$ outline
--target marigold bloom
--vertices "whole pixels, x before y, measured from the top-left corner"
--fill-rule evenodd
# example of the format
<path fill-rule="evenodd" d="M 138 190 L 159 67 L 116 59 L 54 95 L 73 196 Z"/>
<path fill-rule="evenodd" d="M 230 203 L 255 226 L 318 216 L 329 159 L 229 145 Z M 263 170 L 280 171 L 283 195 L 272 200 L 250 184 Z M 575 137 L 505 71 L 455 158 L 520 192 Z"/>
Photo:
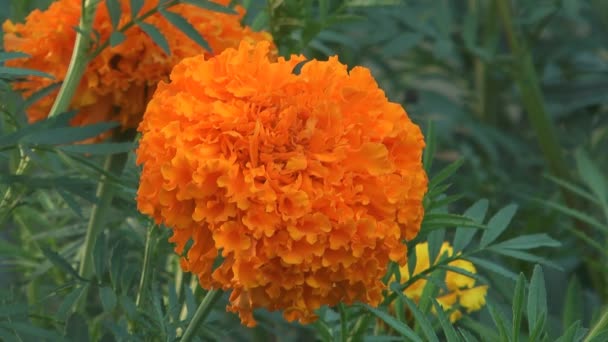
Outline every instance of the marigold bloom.
<path fill-rule="evenodd" d="M 168 57 L 160 47 L 137 26 L 132 27 L 125 31 L 126 40 L 114 47 L 108 47 L 90 62 L 71 104 L 72 109 L 79 109 L 79 114 L 72 123 L 78 125 L 112 120 L 119 121 L 123 128 L 136 128 L 142 117 L 145 107 L 159 80 L 167 79 L 172 67 L 183 58 L 203 53 L 207 56 L 211 56 L 211 51 L 206 51 L 157 13 L 144 20 L 154 26 L 165 36 L 172 54 Z M 15 88 L 23 90 L 26 96 L 65 78 L 76 36 L 74 28 L 79 24 L 82 0 L 60 0 L 52 3 L 46 11 L 34 10 L 23 24 L 15 24 L 8 20 L 3 24 L 4 36 L 4 50 L 9 51 L 18 51 L 26 53 L 32 57 L 8 61 L 7 66 L 24 67 L 43 71 L 55 76 L 55 80 L 32 76 L 27 82 L 16 83 Z M 214 53 L 218 53 L 229 47 L 237 47 L 241 40 L 259 41 L 272 39 L 268 33 L 257 33 L 239 23 L 246 11 L 241 7 L 236 7 L 238 15 L 227 14 L 205 10 L 194 5 L 180 4 L 170 7 L 168 11 L 182 15 L 208 42 Z M 93 29 L 98 33 L 100 43 L 107 41 L 113 30 L 105 0 L 101 1 L 94 19 Z M 46 118 L 58 91 L 39 101 L 27 111 L 31 122 Z M 130 0 L 120 0 L 122 11 L 119 28 L 131 21 Z M 139 15 L 157 6 L 159 0 L 146 0 Z M 215 2 L 227 5 L 230 0 L 216 0 Z"/>
<path fill-rule="evenodd" d="M 437 300 L 444 310 L 454 309 L 450 315 L 450 320 L 453 322 L 461 318 L 462 314 L 459 308 L 464 308 L 468 313 L 480 310 L 485 304 L 485 299 L 488 287 L 487 285 L 475 286 L 475 279 L 459 273 L 451 271 L 446 271 L 445 282 L 447 288 L 447 292 L 441 292 Z M 429 269 L 431 267 L 428 249 L 428 242 L 416 244 L 416 265 L 414 271 L 414 276 Z M 422 295 L 427 283 L 426 279 L 422 278 L 413 283 L 404 290 L 404 294 L 411 299 L 418 302 Z M 476 268 L 471 262 L 461 259 L 457 259 L 447 264 L 450 266 L 465 270 L 471 273 L 476 273 Z M 442 255 L 449 257 L 453 256 L 453 249 L 449 242 L 444 242 L 441 247 L 438 257 L 433 264 L 437 263 Z M 400 267 L 401 281 L 404 282 L 410 278 L 409 271 L 407 266 Z"/>
<path fill-rule="evenodd" d="M 325 304 L 360 301 L 378 305 L 385 287 L 381 281 L 390 260 L 406 263 L 405 239 L 412 239 L 418 232 L 423 215 L 422 199 L 427 187 L 427 178 L 420 162 L 424 141 L 419 127 L 412 123 L 401 106 L 387 101 L 367 68 L 357 67 L 350 71 L 334 57 L 326 61 L 308 61 L 297 75 L 291 72 L 305 57 L 293 55 L 289 60 L 269 58 L 269 44 L 265 42 L 252 46 L 244 41 L 238 49 L 229 49 L 210 59 L 200 56 L 185 59 L 173 69 L 170 83 L 160 82 L 138 129 L 143 132 L 136 159 L 143 167 L 137 199 L 139 210 L 172 228 L 177 253 L 182 254 L 188 240 L 194 242 L 182 260 L 184 270 L 198 274 L 202 287 L 232 289 L 230 310 L 238 312 L 244 324 L 254 326 L 252 310 L 259 307 L 283 311 L 285 318 L 306 323 L 315 320 L 314 310 Z M 218 268 L 212 269 L 219 252 L 223 258 Z"/>

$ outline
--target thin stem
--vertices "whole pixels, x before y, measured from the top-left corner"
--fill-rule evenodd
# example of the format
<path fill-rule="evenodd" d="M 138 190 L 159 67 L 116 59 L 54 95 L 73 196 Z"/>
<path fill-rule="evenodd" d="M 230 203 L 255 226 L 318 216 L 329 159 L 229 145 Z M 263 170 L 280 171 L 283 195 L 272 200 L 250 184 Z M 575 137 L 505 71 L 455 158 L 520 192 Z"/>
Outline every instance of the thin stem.
<path fill-rule="evenodd" d="M 152 223 L 148 228 L 146 236 L 146 241 L 144 253 L 143 267 L 140 279 L 136 300 L 136 306 L 140 307 L 142 299 L 145 294 L 146 287 L 150 272 L 150 265 L 152 250 L 152 248 L 156 240 L 154 234 L 156 227 Z"/>
<path fill-rule="evenodd" d="M 338 303 L 338 308 L 340 316 L 341 334 L 341 340 L 342 342 L 346 342 L 348 338 L 347 323 L 347 319 L 348 319 L 346 311 L 343 303 Z"/>
<path fill-rule="evenodd" d="M 538 138 L 539 142 L 544 158 L 548 163 L 552 172 L 557 176 L 563 179 L 570 179 L 570 175 L 556 134 L 554 125 L 545 107 L 543 96 L 530 52 L 519 40 L 512 19 L 512 14 L 509 0 L 497 0 L 497 9 L 502 21 L 509 45 L 510 45 L 512 57 L 516 64 L 514 77 L 520 91 L 523 103 L 529 119 Z M 567 200 L 569 196 L 564 194 Z"/>
<path fill-rule="evenodd" d="M 589 342 L 591 341 L 603 331 L 608 328 L 608 307 L 606 307 L 606 309 L 602 315 L 600 319 L 591 330 L 584 340 L 584 342 Z"/>
<path fill-rule="evenodd" d="M 203 299 L 203 300 L 197 309 L 192 319 L 188 325 L 182 337 L 181 342 L 187 342 L 191 341 L 195 334 L 199 326 L 210 312 L 213 307 L 214 303 L 218 300 L 222 293 L 220 290 L 211 289 L 207 293 Z"/>
<path fill-rule="evenodd" d="M 93 206 L 87 229 L 84 246 L 82 250 L 81 259 L 79 270 L 79 275 L 87 280 L 91 276 L 93 268 L 92 252 L 98 235 L 103 226 L 104 221 L 107 212 L 110 208 L 113 196 L 111 183 L 107 179 L 106 175 L 102 175 L 99 181 L 97 191 L 97 197 L 99 202 Z M 109 173 L 120 173 L 126 161 L 127 157 L 127 153 L 121 153 L 108 156 L 103 169 Z"/>
<path fill-rule="evenodd" d="M 48 116 L 50 118 L 64 112 L 68 109 L 74 95 L 87 66 L 88 62 L 87 54 L 91 45 L 91 34 L 93 22 L 97 7 L 101 1 L 97 0 L 83 0 L 83 8 L 78 31 L 74 45 L 73 51 L 66 75 L 58 94 Z"/>

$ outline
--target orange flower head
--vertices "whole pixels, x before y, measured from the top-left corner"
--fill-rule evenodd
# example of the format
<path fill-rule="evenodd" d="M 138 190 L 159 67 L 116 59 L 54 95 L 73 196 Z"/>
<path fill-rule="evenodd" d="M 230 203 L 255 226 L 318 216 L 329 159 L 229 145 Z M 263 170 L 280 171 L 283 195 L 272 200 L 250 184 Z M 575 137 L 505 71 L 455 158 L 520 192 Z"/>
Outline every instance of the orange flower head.
<path fill-rule="evenodd" d="M 80 112 L 71 124 L 79 125 L 108 121 L 119 121 L 123 128 L 136 128 L 158 81 L 166 79 L 174 65 L 183 58 L 201 54 L 208 57 L 229 47 L 237 47 L 241 40 L 256 41 L 272 39 L 269 34 L 255 32 L 239 23 L 246 11 L 241 7 L 236 7 L 237 15 L 209 11 L 190 4 L 178 4 L 166 9 L 185 18 L 208 43 L 212 51 L 205 50 L 168 21 L 159 12 L 146 18 L 144 22 L 157 28 L 166 39 L 172 53 L 168 56 L 137 24 L 124 32 L 125 40 L 114 48 L 109 46 L 91 60 L 73 98 L 70 109 L 76 109 Z M 55 76 L 55 80 L 31 76 L 27 81 L 15 83 L 15 88 L 21 90 L 27 96 L 65 78 L 76 36 L 74 28 L 79 24 L 82 0 L 57 0 L 45 11 L 36 10 L 31 13 L 24 24 L 14 24 L 10 20 L 3 23 L 5 51 L 22 51 L 31 57 L 7 61 L 8 66 L 36 69 Z M 114 30 L 106 4 L 103 0 L 99 5 L 94 19 L 93 28 L 99 38 L 99 43 L 107 42 Z M 34 104 L 28 111 L 29 120 L 33 122 L 46 118 L 57 94 L 57 90 Z M 123 27 L 132 21 L 130 1 L 120 0 L 121 14 L 118 27 Z M 158 0 L 146 0 L 138 16 L 158 6 Z M 227 5 L 229 0 L 215 0 L 220 4 Z"/>
<path fill-rule="evenodd" d="M 326 61 L 309 60 L 296 75 L 292 71 L 305 57 L 292 55 L 289 60 L 269 58 L 270 43 L 262 42 L 254 46 L 242 41 L 238 49 L 228 49 L 214 57 L 197 56 L 185 59 L 172 70 L 170 83 L 160 82 L 139 127 L 142 135 L 136 159 L 143 167 L 137 198 L 139 210 L 171 228 L 177 253 L 182 254 L 189 239 L 194 242 L 181 261 L 184 270 L 196 273 L 203 287 L 232 290 L 229 310 L 238 312 L 244 324 L 255 325 L 252 309 L 282 310 L 286 319 L 307 323 L 315 320 L 314 310 L 321 306 L 359 301 L 376 305 L 381 301 L 384 285 L 381 281 L 390 260 L 405 264 L 406 248 L 402 241 L 416 237 L 423 215 L 422 199 L 427 187 L 427 178 L 421 164 L 421 153 L 425 144 L 419 127 L 412 123 L 401 106 L 388 101 L 367 68 L 357 67 L 350 71 L 334 57 Z M 219 253 L 223 257 L 217 268 L 212 267 Z"/>

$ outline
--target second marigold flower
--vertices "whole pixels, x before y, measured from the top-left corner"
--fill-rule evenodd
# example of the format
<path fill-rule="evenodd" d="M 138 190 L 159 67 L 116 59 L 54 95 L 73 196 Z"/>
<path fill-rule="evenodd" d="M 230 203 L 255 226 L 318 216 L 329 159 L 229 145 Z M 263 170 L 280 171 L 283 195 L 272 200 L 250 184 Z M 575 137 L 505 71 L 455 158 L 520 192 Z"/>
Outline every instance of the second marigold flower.
<path fill-rule="evenodd" d="M 252 309 L 282 310 L 287 319 L 309 322 L 315 319 L 314 311 L 321 306 L 358 301 L 378 305 L 385 285 L 381 281 L 391 260 L 403 265 L 406 261 L 405 241 L 417 236 L 423 215 L 422 200 L 427 188 L 427 178 L 421 162 L 424 141 L 419 127 L 412 123 L 401 106 L 388 101 L 366 68 L 357 67 L 350 71 L 334 57 L 326 61 L 308 61 L 297 75 L 293 69 L 306 58 L 292 55 L 289 60 L 269 58 L 269 43 L 262 42 L 253 47 L 244 41 L 238 49 L 228 49 L 219 55 L 208 59 L 202 56 L 185 59 L 173 69 L 170 83 L 160 83 L 139 126 L 142 136 L 137 154 L 143 168 L 137 200 L 139 209 L 172 229 L 177 252 L 182 254 L 188 241 L 194 241 L 182 261 L 183 268 L 198 275 L 202 287 L 232 290 L 229 310 L 238 312 L 245 324 L 254 325 Z M 219 253 L 223 257 L 218 267 L 213 269 Z"/>

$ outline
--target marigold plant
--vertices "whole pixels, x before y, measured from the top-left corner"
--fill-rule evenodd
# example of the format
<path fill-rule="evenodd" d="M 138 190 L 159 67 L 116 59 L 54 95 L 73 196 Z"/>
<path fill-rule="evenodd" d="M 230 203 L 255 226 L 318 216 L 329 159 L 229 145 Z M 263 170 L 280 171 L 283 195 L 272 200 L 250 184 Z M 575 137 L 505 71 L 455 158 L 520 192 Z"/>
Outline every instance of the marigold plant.
<path fill-rule="evenodd" d="M 459 309 L 464 308 L 468 313 L 480 310 L 485 304 L 485 299 L 488 287 L 487 285 L 475 286 L 476 280 L 466 275 L 451 271 L 447 271 L 445 277 L 445 284 L 448 291 L 442 290 L 436 299 L 444 310 L 451 310 L 450 319 L 453 323 L 462 317 L 462 313 Z M 427 270 L 432 266 L 429 256 L 428 243 L 424 242 L 416 245 L 415 249 L 416 257 L 416 264 L 413 275 L 415 276 Z M 427 279 L 423 278 L 416 281 L 404 290 L 404 295 L 418 303 L 427 284 Z M 474 274 L 476 270 L 475 266 L 469 261 L 461 259 L 457 259 L 448 263 L 449 266 L 455 267 Z M 439 254 L 433 264 L 436 264 L 441 256 L 451 257 L 454 255 L 452 246 L 448 242 L 444 242 L 441 247 Z M 411 278 L 407 266 L 400 267 L 401 281 L 404 282 Z"/>
<path fill-rule="evenodd" d="M 421 153 L 425 144 L 419 127 L 412 123 L 401 106 L 388 101 L 367 68 L 357 67 L 350 71 L 334 57 L 326 61 L 308 61 L 297 75 L 293 69 L 306 58 L 292 54 L 289 60 L 269 58 L 269 43 L 263 42 L 253 46 L 243 41 L 238 49 L 229 49 L 210 59 L 200 56 L 185 59 L 173 69 L 170 83 L 161 82 L 147 109 L 139 129 L 142 133 L 137 160 L 143 167 L 137 199 L 139 209 L 172 229 L 177 252 L 182 254 L 189 239 L 194 242 L 182 259 L 183 269 L 197 274 L 203 287 L 232 289 L 230 310 L 238 312 L 244 324 L 255 325 L 251 310 L 259 307 L 283 311 L 285 318 L 306 323 L 315 319 L 314 310 L 323 305 L 360 301 L 378 305 L 385 285 L 380 281 L 390 260 L 405 264 L 406 248 L 402 241 L 416 237 L 423 215 L 422 199 L 427 187 L 427 178 L 421 163 Z M 213 267 L 219 252 L 222 258 L 217 269 Z"/>
<path fill-rule="evenodd" d="M 125 41 L 114 47 L 107 47 L 91 61 L 80 83 L 71 105 L 72 109 L 79 109 L 79 114 L 72 123 L 78 125 L 113 120 L 119 121 L 123 128 L 136 128 L 141 119 L 145 107 L 159 80 L 167 78 L 173 66 L 183 58 L 200 54 L 210 56 L 229 47 L 237 47 L 241 40 L 259 41 L 272 39 L 268 33 L 255 32 L 239 23 L 246 11 L 241 7 L 236 7 L 237 15 L 216 12 L 187 4 L 180 4 L 170 7 L 168 11 L 181 15 L 203 36 L 213 51 L 207 51 L 157 13 L 146 18 L 143 22 L 154 26 L 166 39 L 171 51 L 169 56 L 137 25 L 125 30 Z M 27 96 L 65 78 L 76 36 L 74 27 L 78 26 L 82 5 L 82 0 L 60 0 L 52 3 L 46 11 L 34 10 L 23 24 L 15 24 L 9 20 L 3 24 L 5 50 L 24 52 L 31 57 L 7 61 L 8 66 L 29 68 L 43 71 L 54 76 L 55 80 L 32 76 L 25 82 L 15 83 L 15 88 L 21 90 Z M 92 26 L 101 43 L 107 41 L 114 30 L 105 1 L 101 1 Z M 35 103 L 27 112 L 31 122 L 46 118 L 56 96 L 55 92 Z M 132 21 L 130 1 L 120 0 L 121 14 L 118 28 Z M 158 5 L 158 0 L 146 0 L 138 15 L 145 13 Z M 215 0 L 226 6 L 230 0 Z"/>

